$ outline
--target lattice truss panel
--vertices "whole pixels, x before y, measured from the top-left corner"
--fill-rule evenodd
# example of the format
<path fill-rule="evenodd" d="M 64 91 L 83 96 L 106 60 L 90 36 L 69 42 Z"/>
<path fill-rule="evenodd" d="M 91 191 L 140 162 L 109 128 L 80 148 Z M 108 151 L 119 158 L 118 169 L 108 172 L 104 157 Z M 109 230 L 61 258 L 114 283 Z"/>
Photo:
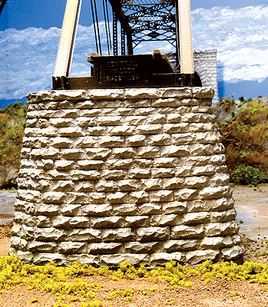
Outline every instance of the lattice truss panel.
<path fill-rule="evenodd" d="M 143 41 L 167 41 L 176 47 L 176 34 L 175 11 L 175 1 L 169 0 L 121 0 L 122 11 L 123 11 L 128 20 L 128 22 L 132 30 L 133 49 Z"/>

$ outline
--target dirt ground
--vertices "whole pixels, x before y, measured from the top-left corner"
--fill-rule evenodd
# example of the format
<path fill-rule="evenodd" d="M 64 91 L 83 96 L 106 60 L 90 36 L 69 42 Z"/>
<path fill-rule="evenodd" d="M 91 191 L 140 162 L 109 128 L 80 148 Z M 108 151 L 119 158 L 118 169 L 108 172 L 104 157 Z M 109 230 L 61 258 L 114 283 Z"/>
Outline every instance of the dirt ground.
<path fill-rule="evenodd" d="M 206 284 L 201 277 L 189 279 L 192 283 L 192 287 L 180 287 L 176 289 L 172 288 L 165 282 L 155 283 L 151 282 L 144 278 L 136 278 L 133 280 L 126 280 L 114 281 L 109 277 L 86 277 L 82 279 L 90 283 L 96 282 L 104 287 L 94 290 L 98 295 L 93 299 L 102 301 L 104 307 L 161 307 L 165 306 L 190 307 L 224 307 L 228 306 L 237 307 L 268 307 L 268 285 L 254 284 L 247 281 L 229 281 L 225 279 L 218 279 Z M 233 188 L 238 214 L 237 220 L 240 222 L 241 229 L 240 233 L 245 233 L 246 237 L 244 239 L 246 250 L 245 260 L 253 260 L 268 265 L 268 255 L 260 255 L 267 250 L 264 243 L 267 235 L 268 239 L 268 186 L 262 186 L 257 189 L 246 187 L 237 187 Z M 0 291 L 0 307 L 25 307 L 36 306 L 53 307 L 58 300 L 58 296 L 43 292 L 32 290 L 26 290 L 25 286 L 17 286 L 8 290 Z M 119 296 L 112 300 L 107 300 L 113 290 L 132 289 L 135 291 L 132 296 L 132 300 L 127 302 L 125 297 Z M 0 239 L 0 256 L 7 255 L 9 247 L 9 237 L 5 236 Z M 80 307 L 81 301 L 75 302 L 63 302 L 71 307 Z M 38 301 L 31 303 L 32 297 Z M 56 307 L 66 307 L 63 304 Z"/>
<path fill-rule="evenodd" d="M 259 236 L 268 236 L 268 185 L 261 185 L 257 188 L 253 187 L 240 186 L 232 188 L 233 190 L 233 196 L 235 200 L 235 207 L 237 211 L 237 219 L 240 223 L 240 232 L 246 234 L 250 239 L 255 239 Z"/>
<path fill-rule="evenodd" d="M 10 238 L 8 237 L 2 237 L 4 238 L 0 238 L 0 256 L 6 256 L 8 253 L 9 248 L 10 244 Z"/>

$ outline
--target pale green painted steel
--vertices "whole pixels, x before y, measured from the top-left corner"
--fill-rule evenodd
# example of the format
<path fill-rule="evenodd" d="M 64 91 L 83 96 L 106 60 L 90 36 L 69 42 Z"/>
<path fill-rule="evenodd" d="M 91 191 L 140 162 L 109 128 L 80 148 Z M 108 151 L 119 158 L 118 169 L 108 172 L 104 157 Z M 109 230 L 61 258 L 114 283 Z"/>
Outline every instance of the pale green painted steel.
<path fill-rule="evenodd" d="M 72 59 L 77 29 L 81 6 L 82 0 L 68 0 L 66 6 L 64 18 L 61 35 L 57 56 L 54 72 L 54 77 L 69 76 Z"/>

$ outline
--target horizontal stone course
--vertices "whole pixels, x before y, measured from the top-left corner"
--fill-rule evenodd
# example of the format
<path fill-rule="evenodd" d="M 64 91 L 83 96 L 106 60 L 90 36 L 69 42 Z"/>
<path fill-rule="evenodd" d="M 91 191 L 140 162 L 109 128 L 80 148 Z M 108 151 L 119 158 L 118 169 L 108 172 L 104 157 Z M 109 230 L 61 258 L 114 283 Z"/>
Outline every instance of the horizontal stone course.
<path fill-rule="evenodd" d="M 29 107 L 21 157 L 21 166 L 18 181 L 18 191 L 10 253 L 18 253 L 19 257 L 30 262 L 41 264 L 52 260 L 67 266 L 74 260 L 99 266 L 109 265 L 116 268 L 122 261 L 130 261 L 135 265 L 144 264 L 150 268 L 172 260 L 184 264 L 195 265 L 205 260 L 236 260 L 243 254 L 232 196 L 230 191 L 223 146 L 211 107 L 213 92 L 210 88 L 141 88 L 137 89 L 112 89 L 39 92 L 28 95 Z"/>

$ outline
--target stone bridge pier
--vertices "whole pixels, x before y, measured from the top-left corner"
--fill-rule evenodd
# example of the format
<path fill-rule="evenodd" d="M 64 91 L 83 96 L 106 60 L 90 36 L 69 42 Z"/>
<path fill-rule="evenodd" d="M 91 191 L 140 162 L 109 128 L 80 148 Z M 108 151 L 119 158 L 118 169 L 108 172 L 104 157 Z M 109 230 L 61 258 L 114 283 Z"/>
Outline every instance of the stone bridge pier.
<path fill-rule="evenodd" d="M 31 263 L 41 264 L 52 260 L 67 266 L 74 260 L 99 266 L 117 266 L 125 259 L 135 265 L 144 264 L 149 268 L 174 260 L 182 264 L 195 265 L 210 258 L 214 261 L 237 260 L 243 256 L 243 248 L 238 231 L 238 227 L 225 159 L 224 149 L 211 107 L 213 92 L 210 88 L 169 88 L 107 89 L 52 91 L 44 91 L 28 95 L 29 107 L 21 157 L 21 163 L 10 252 Z"/>

